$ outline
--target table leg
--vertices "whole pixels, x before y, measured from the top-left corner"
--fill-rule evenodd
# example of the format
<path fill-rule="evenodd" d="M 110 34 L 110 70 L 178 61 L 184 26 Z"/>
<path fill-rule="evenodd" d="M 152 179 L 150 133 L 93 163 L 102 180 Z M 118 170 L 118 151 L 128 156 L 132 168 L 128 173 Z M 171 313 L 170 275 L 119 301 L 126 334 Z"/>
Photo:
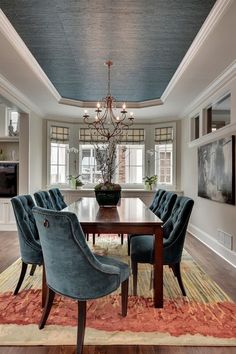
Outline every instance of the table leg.
<path fill-rule="evenodd" d="M 155 308 L 162 308 L 163 306 L 163 231 L 162 227 L 158 226 L 160 227 L 156 228 L 154 236 L 155 236 L 155 243 L 154 248 L 155 252 L 154 273 L 154 285 L 153 283 L 154 291 L 154 304 Z"/>

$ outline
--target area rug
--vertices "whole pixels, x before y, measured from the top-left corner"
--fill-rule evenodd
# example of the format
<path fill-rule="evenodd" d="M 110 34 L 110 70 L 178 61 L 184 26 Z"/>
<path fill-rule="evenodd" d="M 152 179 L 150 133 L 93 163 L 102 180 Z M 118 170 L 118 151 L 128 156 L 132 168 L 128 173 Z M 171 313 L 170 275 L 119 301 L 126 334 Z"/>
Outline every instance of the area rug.
<path fill-rule="evenodd" d="M 127 317 L 123 318 L 120 314 L 120 300 L 119 291 L 96 301 L 88 301 L 88 308 L 85 341 L 85 345 L 135 345 L 200 345 L 229 346 L 236 345 L 236 306 L 232 301 L 203 271 L 193 260 L 185 251 L 181 265 L 183 279 L 187 292 L 187 297 L 182 297 L 178 284 L 169 267 L 164 267 L 164 309 L 157 309 L 153 308 L 152 292 L 150 288 L 151 266 L 147 265 L 140 265 L 138 284 L 138 296 L 132 296 L 132 276 L 130 280 L 130 292 Z M 43 330 L 39 331 L 37 325 L 41 315 L 41 270 L 39 266 L 33 277 L 28 274 L 17 296 L 13 296 L 12 292 L 19 277 L 21 262 L 19 259 L 0 275 L 0 345 L 72 345 L 76 343 L 77 316 L 77 302 L 60 296 L 56 296 L 47 324 Z M 120 239 L 115 235 L 96 237 L 95 252 L 119 258 L 128 263 L 127 245 L 120 245 Z"/>

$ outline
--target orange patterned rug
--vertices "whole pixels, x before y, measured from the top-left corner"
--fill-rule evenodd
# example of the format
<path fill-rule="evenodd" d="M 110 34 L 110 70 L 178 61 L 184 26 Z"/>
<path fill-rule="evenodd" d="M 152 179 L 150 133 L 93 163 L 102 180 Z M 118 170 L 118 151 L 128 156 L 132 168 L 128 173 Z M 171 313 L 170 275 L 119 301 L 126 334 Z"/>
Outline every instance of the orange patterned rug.
<path fill-rule="evenodd" d="M 188 294 L 186 298 L 182 297 L 175 278 L 169 268 L 165 266 L 164 277 L 164 309 L 153 309 L 152 290 L 150 290 L 150 266 L 144 264 L 140 267 L 138 288 L 139 296 L 129 296 L 128 314 L 126 318 L 122 318 L 120 314 L 120 297 L 118 293 L 93 301 L 88 301 L 88 307 L 85 344 L 151 344 L 156 345 L 160 344 L 177 345 L 236 345 L 236 306 L 228 297 L 193 261 L 186 252 L 183 257 L 182 268 L 183 278 Z M 76 340 L 77 312 L 77 306 L 76 302 L 60 296 L 56 296 L 45 330 L 39 331 L 37 327 L 41 314 L 41 271 L 39 267 L 34 277 L 28 276 L 24 282 L 22 290 L 16 297 L 11 294 L 19 275 L 20 259 L 0 275 L 0 344 L 5 345 L 23 345 L 74 344 Z M 128 261 L 126 245 L 120 246 L 118 238 L 103 238 L 99 237 L 96 251 L 104 250 L 113 256 Z M 130 282 L 130 293 L 132 293 L 132 286 Z"/>

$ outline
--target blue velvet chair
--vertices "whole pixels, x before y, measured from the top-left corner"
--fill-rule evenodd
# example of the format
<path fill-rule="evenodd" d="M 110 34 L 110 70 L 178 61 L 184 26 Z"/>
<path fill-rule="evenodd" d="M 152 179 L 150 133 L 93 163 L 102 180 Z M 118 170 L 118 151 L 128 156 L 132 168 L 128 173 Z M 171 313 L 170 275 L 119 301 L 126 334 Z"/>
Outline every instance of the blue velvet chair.
<path fill-rule="evenodd" d="M 175 193 L 166 191 L 162 194 L 162 196 L 157 207 L 152 210 L 154 213 L 156 215 L 165 223 L 169 217 L 171 213 L 176 200 L 177 196 Z"/>
<path fill-rule="evenodd" d="M 158 199 L 154 205 L 152 210 L 155 214 L 157 216 L 163 221 L 163 224 L 168 219 L 171 213 L 173 207 L 177 197 L 176 193 L 164 191 L 164 193 L 161 192 L 157 197 L 157 199 Z M 138 235 L 136 234 L 129 234 L 128 237 L 128 254 L 130 257 L 130 245 L 131 239 L 134 237 Z M 155 205 L 155 210 L 154 208 Z"/>
<path fill-rule="evenodd" d="M 176 200 L 170 216 L 163 226 L 163 241 L 164 251 L 163 264 L 171 267 L 177 279 L 183 295 L 186 296 L 186 295 L 181 276 L 180 265 L 184 243 L 188 222 L 190 217 L 194 202 L 193 200 L 187 197 L 180 196 Z M 131 259 L 133 278 L 133 283 L 134 295 L 137 295 L 137 285 L 138 263 L 147 263 L 154 264 L 154 236 L 149 235 L 135 236 L 131 240 Z"/>
<path fill-rule="evenodd" d="M 14 293 L 16 296 L 21 286 L 23 281 L 27 270 L 28 264 L 32 264 L 30 275 L 33 275 L 37 265 L 42 265 L 43 261 L 42 251 L 39 239 L 38 231 L 37 229 L 35 220 L 31 209 L 35 206 L 33 199 L 30 195 L 22 195 L 11 198 L 11 202 L 12 204 L 17 226 L 19 241 L 22 265 L 20 276 L 16 287 Z"/>
<path fill-rule="evenodd" d="M 162 197 L 165 192 L 166 191 L 162 189 L 158 189 L 155 194 L 152 202 L 149 208 L 149 209 L 153 211 L 154 210 L 159 206 L 160 202 L 160 201 Z"/>
<path fill-rule="evenodd" d="M 41 320 L 39 326 L 40 330 L 44 327 L 50 312 L 55 294 L 56 293 L 69 297 L 78 301 L 78 324 L 77 347 L 77 353 L 82 353 L 86 319 L 86 300 L 95 299 L 108 295 L 118 288 L 121 283 L 122 303 L 122 316 L 126 316 L 127 312 L 128 292 L 128 285 L 130 270 L 127 264 L 115 259 L 103 256 L 96 255 L 92 253 L 88 246 L 83 232 L 75 214 L 61 211 L 61 212 L 35 207 L 33 211 L 38 229 L 43 252 L 44 261 L 48 290 L 46 302 Z"/>
<path fill-rule="evenodd" d="M 67 207 L 67 205 L 64 200 L 63 196 L 58 188 L 53 188 L 49 190 L 49 192 L 50 196 L 53 203 L 54 209 L 59 211 Z"/>
<path fill-rule="evenodd" d="M 37 206 L 48 209 L 54 209 L 54 207 L 52 203 L 52 201 L 48 192 L 46 191 L 40 191 L 35 193 L 34 192 L 34 196 Z"/>

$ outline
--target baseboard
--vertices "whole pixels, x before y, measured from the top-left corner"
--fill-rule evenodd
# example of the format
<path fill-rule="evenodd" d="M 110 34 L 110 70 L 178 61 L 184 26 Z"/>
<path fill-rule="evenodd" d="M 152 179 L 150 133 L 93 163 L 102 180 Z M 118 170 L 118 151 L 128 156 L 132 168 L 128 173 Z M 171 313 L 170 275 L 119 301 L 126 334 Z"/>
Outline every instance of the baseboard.
<path fill-rule="evenodd" d="M 0 231 L 17 231 L 17 228 L 15 224 L 0 224 Z"/>
<path fill-rule="evenodd" d="M 199 240 L 217 254 L 233 266 L 236 267 L 236 253 L 226 248 L 222 245 L 215 239 L 213 237 L 194 225 L 193 224 L 189 224 L 188 231 L 189 233 Z"/>

